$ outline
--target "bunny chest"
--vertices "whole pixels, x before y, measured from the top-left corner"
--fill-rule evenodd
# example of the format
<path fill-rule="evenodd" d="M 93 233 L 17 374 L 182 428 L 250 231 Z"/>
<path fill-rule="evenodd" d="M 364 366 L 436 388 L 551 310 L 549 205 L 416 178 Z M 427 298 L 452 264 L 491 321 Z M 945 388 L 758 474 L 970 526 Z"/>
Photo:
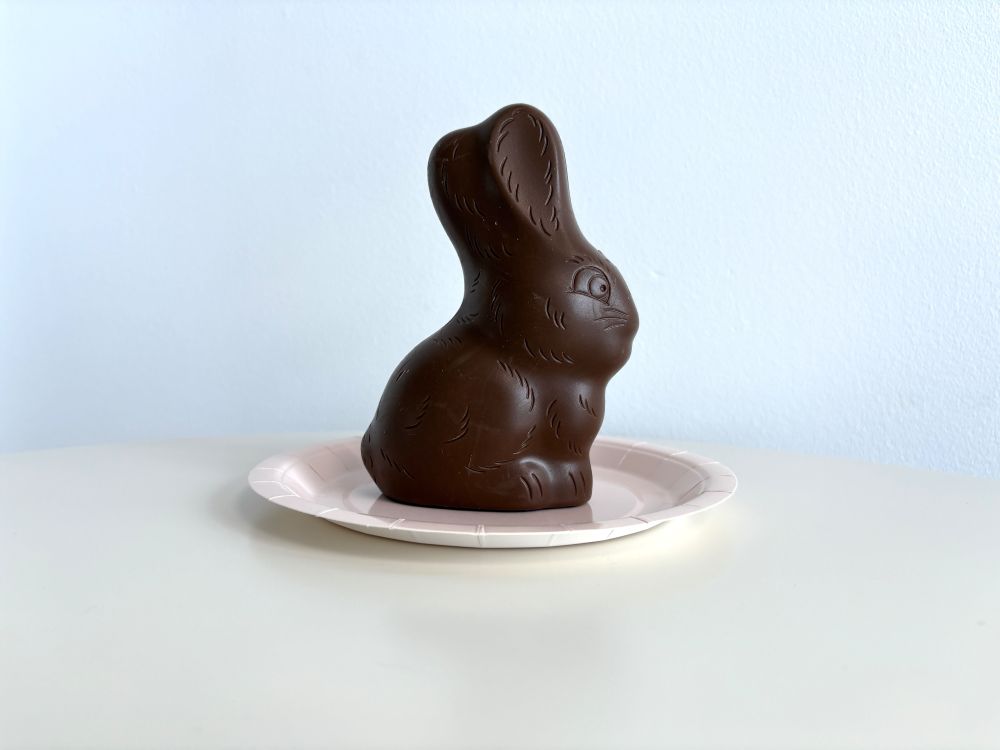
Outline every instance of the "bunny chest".
<path fill-rule="evenodd" d="M 535 441 L 542 442 L 568 455 L 585 456 L 599 429 L 604 411 L 604 387 L 565 374 L 533 369 L 522 362 L 499 359 L 497 365 L 494 395 L 498 404 L 506 402 L 498 412 L 517 419 L 519 429 L 530 431 Z"/>

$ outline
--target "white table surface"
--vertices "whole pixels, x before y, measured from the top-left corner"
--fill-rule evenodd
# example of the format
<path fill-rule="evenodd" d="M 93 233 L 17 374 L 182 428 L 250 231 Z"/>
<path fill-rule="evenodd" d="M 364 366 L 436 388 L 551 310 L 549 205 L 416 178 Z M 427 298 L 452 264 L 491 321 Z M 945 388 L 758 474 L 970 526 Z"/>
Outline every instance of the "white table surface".
<path fill-rule="evenodd" d="M 262 457 L 330 438 L 326 435 L 289 435 L 68 449 L 0 455 L 0 746 L 135 748 L 268 747 L 364 748 L 579 747 L 606 748 L 1000 748 L 1000 481 L 707 444 L 681 444 L 730 465 L 742 482 L 734 499 L 700 516 L 612 542 L 543 550 L 481 550 L 422 546 L 370 537 L 266 503 L 247 488 L 244 475 Z"/>

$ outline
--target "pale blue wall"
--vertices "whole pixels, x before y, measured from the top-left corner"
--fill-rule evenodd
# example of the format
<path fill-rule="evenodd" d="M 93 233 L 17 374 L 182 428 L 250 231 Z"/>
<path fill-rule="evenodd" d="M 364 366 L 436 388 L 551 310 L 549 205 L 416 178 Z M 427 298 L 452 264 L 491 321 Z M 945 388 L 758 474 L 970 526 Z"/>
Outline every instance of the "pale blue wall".
<path fill-rule="evenodd" d="M 611 386 L 606 432 L 738 443 L 1000 475 L 1000 5 L 994 3 L 734 3 L 456 4 L 15 3 L 0 10 L 0 449 L 159 437 L 289 430 L 364 429 L 391 368 L 407 349 L 449 317 L 460 298 L 459 268 L 428 201 L 424 169 L 430 147 L 444 131 L 478 121 L 505 103 L 523 100 L 544 108 L 562 132 L 579 222 L 628 277 L 644 322 L 633 360 Z"/>

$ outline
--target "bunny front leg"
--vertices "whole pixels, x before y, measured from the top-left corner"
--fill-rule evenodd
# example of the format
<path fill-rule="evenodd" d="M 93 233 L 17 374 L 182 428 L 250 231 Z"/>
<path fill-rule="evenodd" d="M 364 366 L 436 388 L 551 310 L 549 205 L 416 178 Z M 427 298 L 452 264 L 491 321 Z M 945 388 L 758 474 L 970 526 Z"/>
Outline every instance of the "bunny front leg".
<path fill-rule="evenodd" d="M 549 460 L 542 462 L 529 457 L 519 462 L 515 468 L 517 472 L 517 480 L 522 486 L 528 505 L 547 508 L 575 507 L 584 504 L 590 499 L 593 483 L 591 466 L 587 459 L 555 461 Z"/>
<path fill-rule="evenodd" d="M 547 508 L 577 507 L 589 501 L 594 479 L 587 459 L 568 460 L 541 460 L 527 455 L 490 470 L 474 474 L 469 477 L 470 490 L 467 495 L 455 499 L 461 507 L 498 511 L 526 511 Z"/>

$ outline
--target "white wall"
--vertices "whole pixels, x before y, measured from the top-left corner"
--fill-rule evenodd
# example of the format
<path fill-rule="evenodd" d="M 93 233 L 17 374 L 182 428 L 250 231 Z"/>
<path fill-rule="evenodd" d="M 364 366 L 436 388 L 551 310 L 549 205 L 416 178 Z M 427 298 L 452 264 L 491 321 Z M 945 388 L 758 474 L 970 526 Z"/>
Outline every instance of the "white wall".
<path fill-rule="evenodd" d="M 445 131 L 479 121 L 507 102 L 525 101 L 543 108 L 561 130 L 579 224 L 628 277 L 643 320 L 633 359 L 611 386 L 606 433 L 711 440 L 835 454 L 1000 476 L 1000 8 L 996 2 L 770 3 L 455 3 L 13 3 L 0 11 L 0 449 L 18 449 L 100 441 L 245 432 L 365 428 L 390 370 L 408 349 L 450 317 L 461 296 L 459 266 L 429 203 L 424 169 L 430 147 Z"/>

